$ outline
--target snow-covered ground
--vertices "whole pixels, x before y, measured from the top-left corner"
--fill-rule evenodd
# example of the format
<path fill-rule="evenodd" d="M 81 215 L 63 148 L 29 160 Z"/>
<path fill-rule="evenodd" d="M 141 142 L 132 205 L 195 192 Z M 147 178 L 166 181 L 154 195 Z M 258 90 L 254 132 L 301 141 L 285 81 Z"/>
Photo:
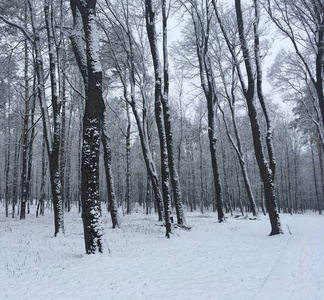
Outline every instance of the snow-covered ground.
<path fill-rule="evenodd" d="M 248 220 L 228 218 L 226 223 L 218 224 L 216 213 L 186 213 L 187 223 L 193 228 L 189 231 L 177 228 L 170 239 L 164 238 L 164 230 L 156 220 L 156 216 L 137 213 L 122 218 L 122 228 L 116 230 L 110 229 L 110 220 L 105 211 L 104 220 L 106 225 L 105 238 L 105 254 L 85 256 L 81 216 L 74 211 L 65 215 L 66 237 L 53 237 L 53 216 L 49 210 L 44 217 L 36 218 L 34 213 L 22 221 L 5 217 L 3 207 L 0 207 L 0 300 L 29 300 L 104 299 L 111 300 L 142 299 L 159 300 L 175 299 L 179 300 L 228 299 L 268 299 L 279 300 L 288 299 L 297 300 L 324 299 L 324 217 L 311 213 L 303 215 L 280 215 L 285 234 L 271 237 L 267 235 L 270 231 L 269 220 L 261 215 L 261 220 Z"/>

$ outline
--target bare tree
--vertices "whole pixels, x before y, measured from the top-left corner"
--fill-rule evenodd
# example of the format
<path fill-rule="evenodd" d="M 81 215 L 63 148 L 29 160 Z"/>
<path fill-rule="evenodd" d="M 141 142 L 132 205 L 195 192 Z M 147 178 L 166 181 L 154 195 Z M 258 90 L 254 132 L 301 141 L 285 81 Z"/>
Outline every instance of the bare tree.
<path fill-rule="evenodd" d="M 145 0 L 145 8 L 146 26 L 153 62 L 155 74 L 155 115 L 159 136 L 160 143 L 161 163 L 161 167 L 162 191 L 164 210 L 164 214 L 166 229 L 166 235 L 169 239 L 171 231 L 171 221 L 170 217 L 171 213 L 171 199 L 169 185 L 170 187 L 170 175 L 168 155 L 167 144 L 167 139 L 165 131 L 165 127 L 163 115 L 162 96 L 162 82 L 161 65 L 159 57 L 158 47 L 157 43 L 156 20 L 156 14 L 153 8 L 153 4 L 151 0 Z"/>
<path fill-rule="evenodd" d="M 210 8 L 210 5 L 207 0 L 200 4 L 199 1 L 188 1 L 188 3 L 182 2 L 183 5 L 191 16 L 194 27 L 195 37 L 195 44 L 199 66 L 199 72 L 201 85 L 207 104 L 208 128 L 209 146 L 214 180 L 214 184 L 216 199 L 216 205 L 219 223 L 224 221 L 223 202 L 223 196 L 221 180 L 217 155 L 216 142 L 217 144 L 215 120 L 215 110 L 218 100 L 216 90 L 215 82 L 209 50 L 209 40 L 211 21 L 212 16 Z"/>
<path fill-rule="evenodd" d="M 253 35 L 254 41 L 253 50 L 254 48 L 254 58 L 250 51 L 247 40 L 247 36 L 242 9 L 242 5 L 240 0 L 235 0 L 235 8 L 239 39 L 247 78 L 247 84 L 244 80 L 240 67 L 239 60 L 231 44 L 227 33 L 220 18 L 218 8 L 215 1 L 213 0 L 213 4 L 217 19 L 229 50 L 234 60 L 239 80 L 247 105 L 251 128 L 254 146 L 254 151 L 262 179 L 267 207 L 269 214 L 271 226 L 271 235 L 282 233 L 281 226 L 274 190 L 275 163 L 272 142 L 272 127 L 269 115 L 263 98 L 262 89 L 262 78 L 259 48 L 259 34 L 258 30 L 259 18 L 259 4 L 258 0 L 253 1 L 255 11 L 255 18 Z M 261 137 L 261 132 L 256 105 L 256 92 L 264 114 L 267 124 L 268 129 L 267 134 L 267 146 L 269 162 L 267 162 L 265 152 L 263 148 Z M 252 68 L 255 64 L 255 70 Z"/>

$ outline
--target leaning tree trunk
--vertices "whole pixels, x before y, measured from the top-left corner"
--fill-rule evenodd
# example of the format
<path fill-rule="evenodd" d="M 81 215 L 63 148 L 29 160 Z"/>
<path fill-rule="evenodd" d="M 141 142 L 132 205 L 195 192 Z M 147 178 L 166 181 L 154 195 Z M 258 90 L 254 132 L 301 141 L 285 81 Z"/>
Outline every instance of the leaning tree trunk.
<path fill-rule="evenodd" d="M 269 153 L 270 161 L 270 166 L 267 162 L 262 145 L 260 127 L 257 114 L 255 99 L 255 81 L 251 63 L 251 58 L 247 44 L 244 29 L 244 25 L 241 4 L 241 0 L 235 0 L 235 5 L 240 44 L 242 50 L 248 81 L 248 88 L 243 87 L 243 91 L 247 104 L 253 139 L 255 156 L 258 164 L 264 188 L 265 198 L 269 215 L 271 226 L 271 231 L 270 235 L 273 235 L 282 233 L 281 225 L 279 215 L 277 208 L 277 204 L 274 189 L 275 191 L 274 182 L 274 169 L 271 152 Z M 258 34 L 256 30 L 254 32 L 255 37 Z M 257 0 L 255 2 L 257 6 Z"/>
<path fill-rule="evenodd" d="M 215 136 L 214 113 L 214 106 L 212 97 L 209 92 L 207 96 L 208 120 L 208 129 L 209 145 L 211 158 L 214 182 L 215 191 L 216 195 L 216 206 L 218 217 L 219 222 L 224 222 L 223 201 L 222 186 L 221 186 L 219 169 L 218 164 L 217 157 L 216 142 L 217 140 Z"/>
<path fill-rule="evenodd" d="M 151 150 L 150 149 L 147 131 L 147 126 L 146 113 L 147 112 L 143 111 L 143 127 L 141 121 L 136 105 L 135 101 L 132 101 L 131 105 L 135 118 L 138 128 L 144 160 L 146 165 L 147 172 L 152 183 L 152 186 L 155 198 L 155 202 L 157 207 L 159 221 L 163 221 L 163 203 L 161 191 L 159 185 L 159 181 L 155 163 L 153 159 Z"/>
<path fill-rule="evenodd" d="M 156 42 L 157 41 L 157 37 L 155 25 L 156 20 L 155 17 L 155 13 L 153 10 L 153 5 L 151 0 L 145 0 L 145 4 L 146 26 L 154 67 L 155 73 L 155 115 L 158 131 L 160 143 L 161 166 L 162 192 L 163 201 L 164 209 L 164 214 L 166 229 L 166 235 L 169 239 L 171 231 L 171 221 L 170 217 L 171 213 L 171 200 L 169 187 L 170 181 L 170 177 L 168 155 L 166 138 L 164 125 L 163 120 L 163 111 L 161 99 L 162 93 L 161 87 L 162 83 L 162 78 L 161 78 L 159 69 L 160 65 L 158 54 L 158 50 Z"/>
<path fill-rule="evenodd" d="M 180 182 L 178 174 L 175 163 L 175 157 L 173 149 L 173 137 L 171 125 L 171 119 L 169 103 L 169 78 L 168 61 L 167 28 L 167 14 L 166 1 L 162 0 L 162 12 L 163 34 L 163 78 L 164 88 L 163 93 L 161 99 L 163 110 L 164 123 L 166 139 L 168 155 L 168 160 L 170 173 L 171 177 L 171 181 L 177 218 L 177 223 L 181 225 L 185 225 L 185 219 L 182 202 Z"/>
<path fill-rule="evenodd" d="M 114 228 L 119 227 L 118 208 L 115 192 L 113 179 L 111 167 L 111 155 L 110 138 L 108 134 L 105 129 L 106 129 L 105 122 L 103 122 L 102 130 L 102 134 L 101 138 L 104 150 L 104 164 L 106 176 L 106 180 L 108 193 L 108 211 L 110 211 L 112 223 L 112 227 Z"/>
<path fill-rule="evenodd" d="M 213 207 L 217 209 L 218 217 L 219 222 L 223 222 L 225 217 L 223 210 L 223 197 L 221 181 L 217 157 L 216 143 L 217 141 L 215 133 L 215 106 L 217 101 L 214 83 L 214 77 L 212 73 L 211 65 L 208 53 L 209 34 L 208 30 L 201 28 L 202 24 L 197 21 L 200 17 L 198 10 L 195 9 L 195 14 L 192 15 L 194 25 L 196 44 L 196 48 L 199 67 L 201 85 L 204 93 L 207 104 L 208 128 L 209 146 L 212 165 L 213 176 L 216 200 Z M 205 27 L 210 28 L 210 23 L 207 23 Z M 210 13 L 206 10 L 207 15 Z M 210 22 L 209 18 L 208 22 Z"/>

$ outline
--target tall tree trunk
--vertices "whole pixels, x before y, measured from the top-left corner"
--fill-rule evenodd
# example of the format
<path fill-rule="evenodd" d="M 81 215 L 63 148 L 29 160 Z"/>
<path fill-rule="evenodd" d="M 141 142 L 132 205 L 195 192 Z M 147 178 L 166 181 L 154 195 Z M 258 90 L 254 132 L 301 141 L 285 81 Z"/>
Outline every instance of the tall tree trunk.
<path fill-rule="evenodd" d="M 63 87 L 62 88 L 62 103 L 61 124 L 61 132 L 60 143 L 61 141 L 60 148 L 60 177 L 61 181 L 62 197 L 62 202 L 66 210 L 70 210 L 69 205 L 70 207 L 70 199 L 67 198 L 65 194 L 65 178 L 66 150 L 66 98 L 66 80 L 64 75 L 63 74 L 62 83 Z"/>
<path fill-rule="evenodd" d="M 322 200 L 324 197 L 324 175 L 323 158 L 323 150 L 319 141 L 319 139 L 318 138 L 316 142 L 317 152 L 318 150 L 319 163 L 321 178 L 322 195 Z"/>
<path fill-rule="evenodd" d="M 22 140 L 22 161 L 21 182 L 21 186 L 22 190 L 21 195 L 20 219 L 25 219 L 26 213 L 26 204 L 29 191 L 28 192 L 29 187 L 29 183 L 27 180 L 27 175 L 28 153 L 28 141 L 29 119 L 29 101 L 30 103 L 29 95 L 28 60 L 28 42 L 26 37 L 24 43 L 25 66 L 24 70 L 25 92 L 24 98 L 25 104 L 24 123 L 23 127 Z M 25 29 L 27 29 L 27 1 L 25 4 L 25 11 L 24 16 L 25 20 Z"/>
<path fill-rule="evenodd" d="M 155 115 L 158 131 L 160 143 L 161 165 L 162 192 L 164 209 L 164 214 L 166 229 L 166 237 L 170 238 L 171 228 L 171 221 L 170 217 L 171 213 L 171 200 L 169 187 L 170 183 L 170 176 L 167 146 L 165 131 L 163 120 L 163 111 L 161 99 L 162 93 L 162 80 L 159 69 L 161 64 L 160 65 L 158 54 L 158 50 L 156 42 L 157 37 L 155 25 L 156 20 L 155 17 L 155 12 L 153 11 L 153 7 L 152 0 L 145 0 L 145 5 L 146 27 L 154 66 L 155 74 Z"/>
<path fill-rule="evenodd" d="M 168 49 L 167 38 L 168 34 L 167 29 L 167 12 L 166 1 L 162 0 L 162 12 L 163 34 L 163 81 L 164 87 L 161 99 L 162 104 L 163 108 L 164 126 L 165 130 L 166 140 L 168 155 L 168 160 L 170 173 L 171 177 L 171 181 L 177 218 L 177 223 L 181 225 L 185 224 L 185 218 L 183 208 L 181 193 L 180 182 L 178 174 L 176 167 L 173 148 L 173 137 L 171 125 L 171 119 L 169 103 L 169 86 L 168 53 Z"/>
<path fill-rule="evenodd" d="M 41 89 L 39 93 L 41 96 L 41 104 L 43 116 L 43 126 L 45 126 L 46 139 L 49 158 L 49 166 L 50 172 L 51 188 L 53 199 L 55 232 L 55 236 L 60 232 L 64 233 L 64 212 L 61 181 L 59 160 L 60 156 L 60 126 L 61 122 L 60 118 L 61 102 L 57 94 L 57 86 L 55 48 L 55 39 L 53 31 L 54 26 L 53 21 L 54 20 L 53 3 L 50 4 L 49 0 L 45 0 L 44 10 L 45 14 L 45 19 L 48 41 L 49 57 L 50 71 L 51 93 L 51 100 L 53 111 L 53 136 L 50 130 L 51 128 L 49 122 L 47 108 L 45 101 L 44 70 L 43 72 L 41 57 L 41 52 L 39 40 L 36 42 L 35 52 L 39 59 L 35 59 L 38 63 L 37 69 L 39 69 L 39 76 L 41 77 L 39 85 Z"/>
<path fill-rule="evenodd" d="M 317 180 L 316 167 L 314 155 L 313 145 L 311 143 L 311 150 L 312 160 L 313 174 L 314 178 L 315 192 L 316 198 L 318 209 L 320 216 L 322 213 L 322 209 L 321 202 L 318 191 L 318 185 Z"/>
<path fill-rule="evenodd" d="M 103 228 L 101 218 L 101 207 L 99 197 L 99 165 L 100 135 L 102 127 L 105 107 L 102 95 L 102 70 L 99 55 L 99 39 L 96 26 L 96 0 L 86 2 L 74 0 L 70 0 L 74 23 L 74 28 L 71 37 L 74 53 L 83 77 L 86 99 L 85 109 L 83 119 L 83 136 L 82 155 L 81 178 L 81 192 L 82 214 L 86 254 L 92 254 L 103 251 L 102 242 Z M 85 43 L 76 43 L 77 38 L 82 40 L 84 36 Z"/>
<path fill-rule="evenodd" d="M 131 145 L 131 124 L 129 108 L 129 104 L 126 100 L 126 109 L 127 119 L 126 140 L 126 198 L 126 212 L 127 214 L 131 214 L 131 163 L 130 157 Z"/>
<path fill-rule="evenodd" d="M 247 103 L 253 139 L 255 155 L 259 167 L 264 188 L 265 198 L 269 215 L 271 226 L 271 231 L 270 235 L 273 235 L 282 233 L 281 225 L 274 191 L 274 169 L 271 161 L 272 155 L 269 151 L 270 167 L 266 159 L 261 140 L 261 134 L 260 127 L 257 115 L 255 100 L 255 81 L 251 63 L 251 57 L 247 45 L 244 29 L 244 25 L 241 4 L 241 0 L 235 0 L 235 5 L 239 35 L 240 39 L 240 44 L 242 51 L 248 79 L 248 86 L 247 90 L 243 85 L 243 92 Z M 257 0 L 253 2 L 257 6 Z"/>
<path fill-rule="evenodd" d="M 33 199 L 31 194 L 32 180 L 32 175 L 33 149 L 33 145 L 36 134 L 35 132 L 36 126 L 34 119 L 35 113 L 36 103 L 36 99 L 37 97 L 35 93 L 34 94 L 32 98 L 31 109 L 30 116 L 31 114 L 31 126 L 32 126 L 28 148 L 28 165 L 27 169 L 28 169 L 27 175 L 28 189 L 27 200 L 29 206 L 29 203 L 33 204 Z M 36 89 L 36 77 L 34 77 L 33 87 L 33 91 L 37 90 Z"/>
<path fill-rule="evenodd" d="M 225 217 L 223 210 L 223 197 L 221 180 L 219 170 L 216 145 L 217 141 L 215 131 L 216 130 L 215 123 L 215 106 L 218 100 L 216 96 L 214 79 L 208 51 L 209 44 L 210 14 L 208 5 L 206 3 L 205 8 L 205 13 L 208 18 L 207 24 L 203 24 L 198 21 L 201 17 L 197 7 L 193 8 L 192 18 L 194 25 L 196 44 L 196 48 L 199 66 L 200 78 L 201 85 L 205 96 L 207 107 L 208 129 L 209 146 L 212 166 L 215 194 L 214 209 L 217 208 L 218 218 L 219 222 L 223 222 Z"/>
<path fill-rule="evenodd" d="M 36 213 L 36 217 L 38 217 L 39 214 L 43 216 L 44 215 L 44 211 L 45 203 L 44 205 L 45 195 L 45 181 L 46 177 L 47 165 L 45 159 L 45 150 L 46 144 L 45 139 L 43 136 L 42 149 L 42 162 L 41 179 L 40 196 L 37 207 Z"/>
<path fill-rule="evenodd" d="M 18 143 L 17 137 L 16 136 L 14 155 L 14 162 L 13 171 L 12 198 L 12 218 L 15 218 L 16 211 L 16 207 L 18 200 L 18 182 L 19 162 L 19 155 L 20 147 Z"/>
<path fill-rule="evenodd" d="M 10 185 L 9 178 L 10 170 L 10 166 L 11 146 L 11 128 L 10 119 L 11 101 L 10 96 L 9 94 L 8 101 L 8 118 L 4 109 L 4 115 L 5 113 L 4 119 L 7 119 L 7 126 L 8 134 L 6 130 L 5 133 L 5 137 L 6 142 L 5 153 L 5 209 L 6 217 L 9 217 L 9 213 L 10 195 Z"/>

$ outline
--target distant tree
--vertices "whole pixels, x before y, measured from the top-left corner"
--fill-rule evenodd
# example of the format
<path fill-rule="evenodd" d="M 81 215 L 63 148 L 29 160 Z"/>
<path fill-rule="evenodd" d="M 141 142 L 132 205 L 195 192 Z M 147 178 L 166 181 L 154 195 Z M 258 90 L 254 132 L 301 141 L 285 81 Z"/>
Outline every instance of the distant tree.
<path fill-rule="evenodd" d="M 210 29 L 212 25 L 211 21 L 212 19 L 212 11 L 209 2 L 204 0 L 202 4 L 198 1 L 180 1 L 190 15 L 192 20 L 194 33 L 196 54 L 197 56 L 199 68 L 199 73 L 201 85 L 207 104 L 208 128 L 209 145 L 212 167 L 214 178 L 214 184 L 216 200 L 216 206 L 219 222 L 223 222 L 225 218 L 223 208 L 223 196 L 219 162 L 217 156 L 217 151 L 216 146 L 217 140 L 216 136 L 215 113 L 215 109 L 218 102 L 215 80 L 209 48 L 210 44 L 209 40 L 210 36 Z"/>
<path fill-rule="evenodd" d="M 163 209 L 162 196 L 159 184 L 159 180 L 156 166 L 154 162 L 149 140 L 148 108 L 150 81 L 150 76 L 147 69 L 147 56 L 145 52 L 145 46 L 146 46 L 144 34 L 142 31 L 143 21 L 140 19 L 136 19 L 135 15 L 137 12 L 136 8 L 128 2 L 119 6 L 111 1 L 106 0 L 106 6 L 102 8 L 102 13 L 109 24 L 103 23 L 103 19 L 101 24 L 107 40 L 106 40 L 109 50 L 109 55 L 122 85 L 123 97 L 127 104 L 131 107 L 136 123 L 141 144 L 143 156 L 149 177 L 151 181 L 156 201 L 157 210 L 159 215 L 159 220 L 162 221 L 163 217 Z M 131 25 L 132 21 L 140 23 L 134 29 Z M 135 37 L 138 34 L 141 40 L 137 41 Z"/>
<path fill-rule="evenodd" d="M 53 13 L 53 8 L 50 4 L 49 0 L 45 1 L 42 7 L 44 14 L 45 27 L 47 30 L 48 52 L 51 86 L 51 105 L 53 121 L 51 125 L 49 110 L 46 102 L 45 83 L 45 75 L 43 59 L 43 54 L 40 36 L 40 29 L 37 23 L 38 19 L 36 16 L 35 7 L 31 1 L 27 0 L 30 18 L 31 32 L 25 30 L 24 26 L 12 21 L 0 14 L 0 19 L 9 25 L 20 30 L 33 46 L 35 57 L 35 69 L 37 76 L 37 91 L 41 109 L 44 133 L 49 160 L 50 178 L 54 210 L 55 236 L 59 233 L 64 231 L 64 217 L 60 176 L 59 165 L 60 128 L 60 116 L 61 102 L 57 94 L 56 51 L 55 40 L 51 13 Z"/>

